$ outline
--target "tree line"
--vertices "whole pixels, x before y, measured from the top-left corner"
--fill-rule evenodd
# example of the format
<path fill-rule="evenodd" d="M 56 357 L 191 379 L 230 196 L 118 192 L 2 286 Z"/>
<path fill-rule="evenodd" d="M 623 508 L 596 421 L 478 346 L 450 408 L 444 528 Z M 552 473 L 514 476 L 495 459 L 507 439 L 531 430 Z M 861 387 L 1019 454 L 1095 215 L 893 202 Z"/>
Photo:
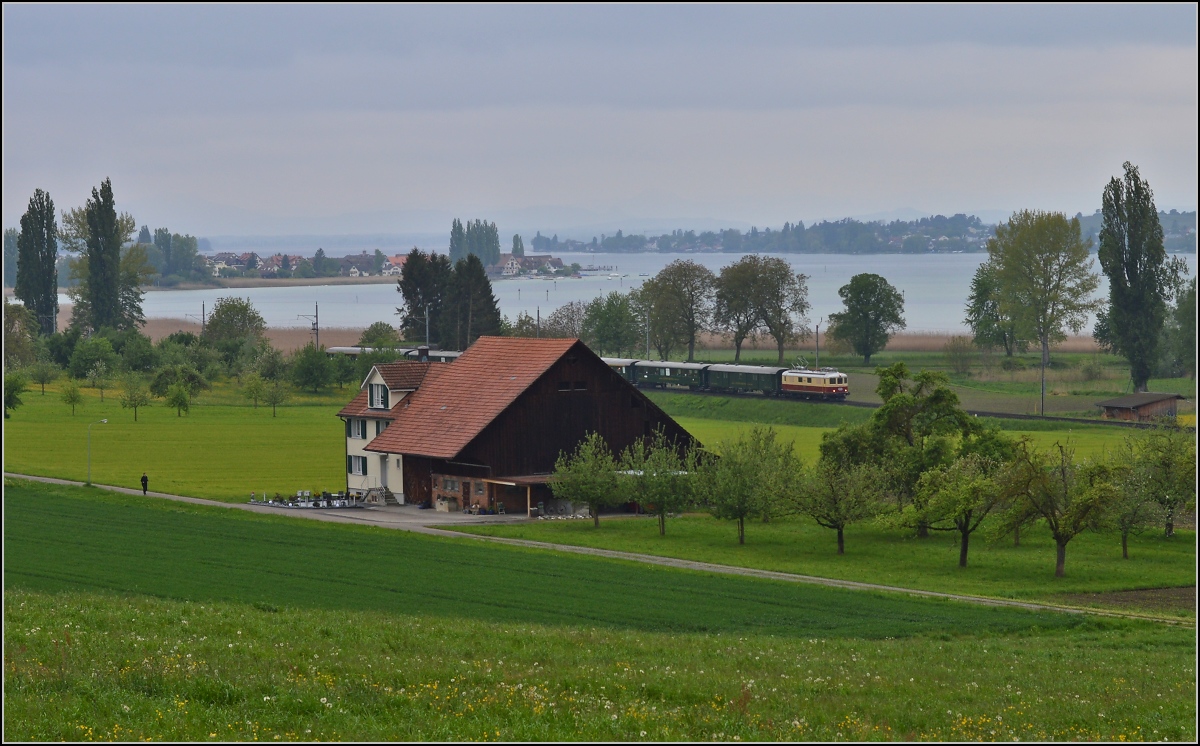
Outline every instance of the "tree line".
<path fill-rule="evenodd" d="M 265 322 L 247 298 L 225 297 L 217 300 L 201 334 L 179 331 L 154 343 L 139 330 L 105 327 L 87 336 L 76 326 L 52 335 L 40 335 L 33 312 L 20 305 L 5 303 L 5 417 L 22 404 L 21 397 L 34 384 L 44 396 L 46 385 L 64 378 L 58 394 L 73 414 L 87 402 L 80 388 L 91 387 L 103 402 L 107 392 L 114 392 L 123 407 L 130 409 L 136 422 L 139 409 L 160 400 L 181 415 L 188 413 L 191 403 L 216 381 L 230 381 L 250 405 L 271 407 L 272 415 L 298 391 L 318 393 L 334 384 L 342 387 L 364 378 L 374 363 L 392 361 L 395 356 L 367 355 L 356 360 L 345 356 L 330 356 L 313 342 L 287 356 L 272 345 L 265 335 Z M 395 338 L 395 331 L 380 322 L 364 332 L 360 344 L 381 345 L 381 326 Z"/>
<path fill-rule="evenodd" d="M 835 533 L 837 554 L 845 553 L 847 528 L 869 520 L 924 538 L 941 531 L 958 535 L 960 567 L 967 567 L 970 541 L 979 530 L 992 541 L 1008 537 L 1019 545 L 1021 529 L 1038 523 L 1049 529 L 1056 546 L 1055 575 L 1064 576 L 1068 543 L 1085 531 L 1109 531 L 1121 536 L 1122 556 L 1128 560 L 1128 537 L 1157 524 L 1171 537 L 1177 517 L 1195 506 L 1195 438 L 1185 430 L 1167 425 L 1129 435 L 1118 452 L 1090 459 L 1077 459 L 1068 442 L 1041 453 L 1027 439 L 1013 440 L 994 427 L 982 425 L 963 411 L 944 374 L 926 371 L 912 375 L 902 363 L 876 370 L 883 404 L 866 424 L 844 425 L 823 437 L 817 462 L 805 465 L 796 455 L 792 443 L 780 440 L 772 429 L 758 427 L 718 448 L 719 454 L 679 446 L 658 433 L 615 455 L 598 434 L 592 434 L 571 451 L 559 455 L 551 487 L 556 498 L 588 505 L 597 526 L 602 508 L 634 501 L 658 517 L 660 535 L 665 533 L 667 516 L 697 507 L 735 524 L 738 543 L 745 543 L 748 522 L 801 515 Z"/>
<path fill-rule="evenodd" d="M 1089 313 L 1098 315 L 1093 334 L 1103 349 L 1126 358 L 1134 391 L 1146 391 L 1149 380 L 1156 371 L 1168 376 L 1195 375 L 1195 315 L 1196 277 L 1189 279 L 1186 264 L 1178 258 L 1168 258 L 1163 241 L 1163 230 L 1150 187 L 1135 166 L 1126 161 L 1122 178 L 1113 177 L 1103 190 L 1098 257 L 1110 289 L 1107 300 L 1092 297 L 1100 282 L 1090 257 L 1091 239 L 1083 239 L 1079 217 L 1069 219 L 1062 213 L 1022 210 L 997 227 L 995 236 L 987 244 L 988 260 L 979 266 L 973 278 L 965 318 L 976 345 L 986 349 L 1002 349 L 1008 358 L 1034 344 L 1040 349 L 1043 373 L 1052 347 L 1064 339 L 1067 331 L 1082 332 Z"/>

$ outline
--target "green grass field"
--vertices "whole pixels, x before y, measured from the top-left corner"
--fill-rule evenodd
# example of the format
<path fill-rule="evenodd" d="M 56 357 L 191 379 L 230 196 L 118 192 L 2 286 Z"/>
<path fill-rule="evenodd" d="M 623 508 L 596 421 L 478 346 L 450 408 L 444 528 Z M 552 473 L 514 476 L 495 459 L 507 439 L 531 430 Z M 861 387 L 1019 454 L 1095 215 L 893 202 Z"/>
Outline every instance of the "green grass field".
<path fill-rule="evenodd" d="M 267 407 L 254 408 L 243 402 L 232 385 L 222 384 L 203 395 L 183 418 L 160 403 L 140 409 L 136 423 L 131 410 L 122 409 L 111 390 L 102 403 L 91 389 L 84 389 L 87 400 L 74 416 L 58 399 L 56 387 L 48 387 L 45 397 L 36 391 L 23 394 L 24 403 L 5 424 L 4 468 L 11 472 L 84 481 L 87 476 L 87 425 L 108 418 L 108 423 L 91 426 L 91 469 L 93 482 L 136 488 L 142 472 L 148 472 L 151 490 L 228 501 L 247 501 L 250 492 L 292 494 L 298 489 L 337 491 L 345 486 L 343 431 L 335 412 L 350 398 L 348 392 L 298 395 L 295 402 L 279 408 L 275 418 Z M 799 454 L 810 460 L 816 457 L 821 434 L 844 419 L 855 423 L 869 416 L 871 410 L 827 404 L 702 396 L 660 392 L 651 395 L 707 446 L 732 438 L 756 420 L 772 424 L 785 439 L 794 440 Z M 1091 455 L 1115 444 L 1127 433 L 1120 428 L 1074 427 L 1070 436 L 1080 455 Z M 1029 433 L 1039 446 L 1048 447 L 1065 436 L 1065 429 Z"/>
<path fill-rule="evenodd" d="M 88 402 L 73 415 L 49 387 L 44 397 L 36 390 L 23 395 L 24 403 L 5 423 L 4 455 L 6 471 L 77 480 L 86 480 L 88 424 L 107 418 L 109 423 L 91 426 L 91 468 L 93 483 L 138 487 L 142 471 L 148 472 L 151 490 L 231 501 L 247 501 L 250 491 L 291 494 L 299 489 L 336 491 L 345 487 L 344 441 L 342 425 L 335 415 L 350 394 L 297 397 L 296 403 L 278 408 L 276 418 L 269 407 L 244 405 L 229 386 L 218 386 L 217 391 L 204 393 L 183 418 L 160 402 L 140 410 L 135 424 L 132 411 L 120 408 L 115 392 L 109 390 L 102 404 L 90 389 L 83 389 Z"/>
<path fill-rule="evenodd" d="M 1147 622 L 1098 619 L 722 576 L 273 516 L 12 480 L 5 484 L 5 738 L 11 740 L 923 740 L 928 739 L 1189 740 L 1195 735 L 1194 632 Z"/>
<path fill-rule="evenodd" d="M 1085 425 L 1077 427 L 1048 430 L 1010 430 L 1006 433 L 1015 438 L 1028 437 L 1036 447 L 1043 450 L 1053 448 L 1058 442 L 1073 447 L 1078 457 L 1098 456 L 1117 447 L 1131 431 L 1121 428 Z M 676 421 L 709 448 L 719 452 L 721 442 L 735 439 L 742 433 L 754 427 L 755 423 L 720 420 L 707 420 L 688 417 L 675 417 Z M 782 441 L 793 441 L 797 454 L 810 463 L 818 458 L 822 435 L 834 428 L 802 427 L 783 425 L 771 425 Z"/>
<path fill-rule="evenodd" d="M 666 536 L 659 536 L 655 519 L 618 516 L 602 518 L 598 530 L 589 522 L 552 521 L 458 528 L 465 532 L 611 549 L 777 571 L 971 595 L 1055 601 L 1060 594 L 1196 585 L 1194 532 L 1179 532 L 1169 541 L 1156 532 L 1130 538 L 1130 560 L 1122 560 L 1118 535 L 1082 534 L 1067 546 L 1066 578 L 1054 578 L 1055 544 L 1042 526 L 1023 530 L 1020 547 L 1014 547 L 1010 536 L 997 541 L 986 541 L 983 528 L 972 539 L 967 569 L 958 568 L 958 544 L 953 533 L 937 533 L 925 540 L 867 523 L 846 528 L 846 555 L 837 556 L 835 533 L 800 517 L 777 518 L 768 523 L 748 522 L 745 546 L 738 546 L 735 525 L 703 514 L 689 514 L 667 521 Z"/>

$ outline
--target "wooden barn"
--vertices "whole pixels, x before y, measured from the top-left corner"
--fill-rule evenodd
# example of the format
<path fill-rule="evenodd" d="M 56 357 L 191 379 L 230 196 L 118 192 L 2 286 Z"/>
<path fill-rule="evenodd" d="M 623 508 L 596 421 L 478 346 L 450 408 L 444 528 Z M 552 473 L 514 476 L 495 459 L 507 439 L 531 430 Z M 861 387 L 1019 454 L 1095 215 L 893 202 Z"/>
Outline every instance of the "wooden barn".
<path fill-rule="evenodd" d="M 1103 417 L 1109 419 L 1117 419 L 1131 421 L 1149 421 L 1165 417 L 1175 417 L 1177 412 L 1177 401 L 1186 398 L 1178 394 L 1168 393 L 1153 393 L 1146 392 L 1132 394 L 1097 403 L 1103 410 Z"/>
<path fill-rule="evenodd" d="M 450 510 L 470 508 L 524 512 L 551 499 L 548 481 L 560 452 L 573 451 L 588 432 L 598 432 L 615 453 L 659 429 L 682 447 L 692 442 L 692 436 L 578 339 L 543 339 L 482 337 L 453 363 L 425 364 L 421 370 L 402 371 L 396 366 L 414 366 L 420 363 L 397 363 L 377 367 L 363 383 L 363 391 L 340 413 L 350 433 L 362 436 L 354 452 L 363 454 L 360 460 L 351 456 L 351 440 L 347 440 L 348 487 L 354 476 L 379 486 L 370 473 L 374 454 L 383 484 L 402 503 L 440 505 Z M 359 416 L 377 419 L 376 429 L 354 423 Z M 389 380 L 403 385 L 392 392 Z"/>

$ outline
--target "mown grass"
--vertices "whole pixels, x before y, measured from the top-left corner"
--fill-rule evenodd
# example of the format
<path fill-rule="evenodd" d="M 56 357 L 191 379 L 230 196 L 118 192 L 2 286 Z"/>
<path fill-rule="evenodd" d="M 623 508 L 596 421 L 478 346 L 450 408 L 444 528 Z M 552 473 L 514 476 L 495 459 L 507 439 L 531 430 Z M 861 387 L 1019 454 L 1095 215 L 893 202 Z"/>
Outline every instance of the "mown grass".
<path fill-rule="evenodd" d="M 121 408 L 115 391 L 108 391 L 102 403 L 91 389 L 84 389 L 86 403 L 73 415 L 50 386 L 42 397 L 39 389 L 23 395 L 24 402 L 5 423 L 4 454 L 6 471 L 84 481 L 87 476 L 88 424 L 107 418 L 109 423 L 91 426 L 91 468 L 92 482 L 137 488 L 143 471 L 148 473 L 150 490 L 231 501 L 247 501 L 250 492 L 292 494 L 299 489 L 336 491 L 345 487 L 344 440 L 342 424 L 334 415 L 351 396 L 343 393 L 334 404 L 328 396 L 297 395 L 295 403 L 279 407 L 274 418 L 269 407 L 207 401 L 237 402 L 238 394 L 225 385 L 204 394 L 183 418 L 160 402 L 139 409 L 137 423 L 131 410 Z"/>
<path fill-rule="evenodd" d="M 12 480 L 5 484 L 5 737 L 12 740 L 722 740 L 1188 739 L 1195 735 L 1194 633 L 1144 622 L 1104 620 L 706 574 L 288 518 Z"/>
<path fill-rule="evenodd" d="M 826 635 L 800 639 L 759 634 L 684 634 L 434 616 L 407 612 L 354 611 L 179 600 L 87 592 L 48 593 L 9 589 L 5 594 L 4 734 L 10 740 L 164 740 L 187 741 L 359 740 L 814 741 L 851 740 L 1195 740 L 1195 648 L 1192 631 L 1135 622 L 1090 621 L 1066 633 L 1045 630 L 983 635 L 952 630 L 898 639 L 867 640 Z"/>
<path fill-rule="evenodd" d="M 958 568 L 958 544 L 953 533 L 936 533 L 926 540 L 867 522 L 846 528 L 846 554 L 837 556 L 835 533 L 799 516 L 746 524 L 746 545 L 738 546 L 735 525 L 703 514 L 689 514 L 667 521 L 666 536 L 659 536 L 657 522 L 649 518 L 603 517 L 598 529 L 585 522 L 557 521 L 455 528 L 465 532 L 619 550 L 745 567 L 935 591 L 1006 598 L 1054 600 L 1060 594 L 1196 585 L 1195 533 L 1177 530 L 1175 538 L 1165 539 L 1159 531 L 1130 538 L 1130 560 L 1122 560 L 1119 535 L 1083 533 L 1068 545 L 1065 578 L 1054 578 L 1055 544 L 1043 526 L 1023 530 L 1019 547 L 1013 546 L 1011 535 L 991 542 L 985 539 L 986 527 L 972 538 L 967 569 Z"/>
<path fill-rule="evenodd" d="M 757 632 L 789 636 L 836 635 L 895 637 L 948 628 L 1007 631 L 1031 626 L 1070 626 L 1078 621 L 1054 615 L 1038 620 L 1019 610 L 988 611 L 961 604 L 932 604 L 924 600 L 680 571 L 632 563 L 498 546 L 468 539 L 450 540 L 370 527 L 336 525 L 89 490 L 13 480 L 5 488 L 5 585 L 52 592 L 72 589 L 124 591 L 174 598 L 445 615 L 465 619 L 554 624 L 583 624 L 646 630 L 690 632 Z"/>
<path fill-rule="evenodd" d="M 1014 438 L 1028 437 L 1036 448 L 1047 450 L 1059 443 L 1073 447 L 1078 458 L 1099 456 L 1116 448 L 1133 430 L 1108 426 L 1088 426 L 1084 425 L 1041 430 L 1009 430 L 1005 433 Z M 727 420 L 709 420 L 687 417 L 675 417 L 676 421 L 706 446 L 719 453 L 723 441 L 732 440 L 754 427 L 756 423 Z M 793 442 L 797 454 L 810 463 L 819 457 L 819 448 L 823 434 L 834 428 L 800 427 L 788 425 L 770 425 L 777 433 L 780 440 Z M 1018 420 L 1013 424 L 1024 424 Z"/>

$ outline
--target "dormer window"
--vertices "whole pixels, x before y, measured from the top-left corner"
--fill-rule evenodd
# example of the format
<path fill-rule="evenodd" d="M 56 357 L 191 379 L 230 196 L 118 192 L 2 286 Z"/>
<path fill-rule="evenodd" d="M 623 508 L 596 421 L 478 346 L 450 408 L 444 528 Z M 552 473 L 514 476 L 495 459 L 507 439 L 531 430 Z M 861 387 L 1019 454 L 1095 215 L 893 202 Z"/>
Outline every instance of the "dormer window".
<path fill-rule="evenodd" d="M 389 392 L 386 384 L 369 384 L 369 408 L 376 409 L 388 409 L 389 405 L 388 401 L 389 397 Z"/>

